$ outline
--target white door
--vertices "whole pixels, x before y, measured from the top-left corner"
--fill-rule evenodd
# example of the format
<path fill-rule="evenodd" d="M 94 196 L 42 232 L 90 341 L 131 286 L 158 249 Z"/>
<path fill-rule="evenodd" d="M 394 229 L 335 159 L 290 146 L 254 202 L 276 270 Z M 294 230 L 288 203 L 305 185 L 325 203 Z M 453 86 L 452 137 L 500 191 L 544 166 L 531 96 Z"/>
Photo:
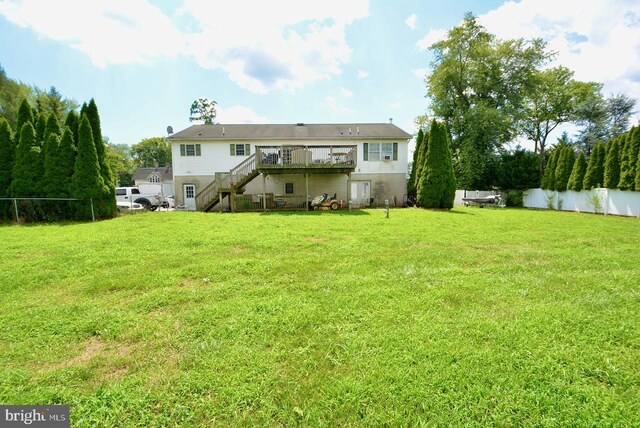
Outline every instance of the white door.
<path fill-rule="evenodd" d="M 369 206 L 370 202 L 370 182 L 366 181 L 353 181 L 351 184 L 351 198 L 355 206 Z"/>
<path fill-rule="evenodd" d="M 183 184 L 184 205 L 186 210 L 191 210 L 196 211 L 195 190 L 195 185 L 191 184 Z"/>

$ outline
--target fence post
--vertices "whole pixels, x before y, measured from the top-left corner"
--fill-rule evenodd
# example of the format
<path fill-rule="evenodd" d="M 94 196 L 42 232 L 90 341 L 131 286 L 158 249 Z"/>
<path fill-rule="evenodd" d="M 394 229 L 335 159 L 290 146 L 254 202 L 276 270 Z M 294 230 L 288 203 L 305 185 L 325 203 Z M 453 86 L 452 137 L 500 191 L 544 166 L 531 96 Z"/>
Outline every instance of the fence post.
<path fill-rule="evenodd" d="M 95 221 L 95 219 L 94 208 L 92 198 L 90 198 L 91 207 L 92 217 L 92 221 L 96 222 Z"/>
<path fill-rule="evenodd" d="M 19 220 L 18 211 L 17 199 L 15 198 L 13 199 L 14 203 L 16 218 L 16 222 L 20 221 Z"/>

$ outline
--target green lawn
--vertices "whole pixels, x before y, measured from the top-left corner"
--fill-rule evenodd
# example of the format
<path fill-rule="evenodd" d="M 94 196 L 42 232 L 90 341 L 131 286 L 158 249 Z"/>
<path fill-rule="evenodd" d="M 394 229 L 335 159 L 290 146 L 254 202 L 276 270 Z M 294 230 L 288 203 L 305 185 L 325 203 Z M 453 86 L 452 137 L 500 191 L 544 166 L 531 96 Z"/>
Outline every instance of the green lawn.
<path fill-rule="evenodd" d="M 70 404 L 73 426 L 381 426 L 481 426 L 640 426 L 640 223 L 639 219 L 543 211 L 458 208 L 452 211 L 394 210 L 387 221 L 382 211 L 263 214 L 145 213 L 97 223 L 0 227 L 0 404 Z"/>

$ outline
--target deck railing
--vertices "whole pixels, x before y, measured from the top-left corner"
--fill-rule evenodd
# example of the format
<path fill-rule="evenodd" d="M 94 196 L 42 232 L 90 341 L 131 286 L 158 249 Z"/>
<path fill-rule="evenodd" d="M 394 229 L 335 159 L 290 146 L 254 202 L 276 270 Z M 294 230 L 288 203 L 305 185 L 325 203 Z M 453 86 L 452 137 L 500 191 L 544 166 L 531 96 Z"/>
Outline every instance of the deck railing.
<path fill-rule="evenodd" d="M 315 146 L 293 145 L 283 145 L 279 146 L 257 146 L 255 155 L 256 163 L 256 168 L 263 169 L 274 168 L 353 168 L 356 164 L 356 146 Z"/>
<path fill-rule="evenodd" d="M 308 205 L 307 198 L 303 195 L 275 195 L 272 193 L 268 193 L 264 195 L 260 194 L 245 194 L 235 195 L 235 209 L 237 212 L 248 211 L 263 211 L 265 208 L 265 199 L 266 201 L 266 210 L 276 210 L 280 211 L 285 210 L 307 210 Z"/>

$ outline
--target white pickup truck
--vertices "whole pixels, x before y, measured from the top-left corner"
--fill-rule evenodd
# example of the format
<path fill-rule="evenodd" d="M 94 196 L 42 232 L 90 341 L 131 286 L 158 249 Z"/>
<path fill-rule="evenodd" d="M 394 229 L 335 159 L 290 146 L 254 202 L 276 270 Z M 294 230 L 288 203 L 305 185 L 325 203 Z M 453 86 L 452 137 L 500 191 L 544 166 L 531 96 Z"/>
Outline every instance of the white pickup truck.
<path fill-rule="evenodd" d="M 161 193 L 141 193 L 137 187 L 118 187 L 116 190 L 116 198 L 118 203 L 127 203 L 131 204 L 136 203 L 142 205 L 147 209 L 153 211 L 160 207 L 167 207 L 168 203 Z"/>

